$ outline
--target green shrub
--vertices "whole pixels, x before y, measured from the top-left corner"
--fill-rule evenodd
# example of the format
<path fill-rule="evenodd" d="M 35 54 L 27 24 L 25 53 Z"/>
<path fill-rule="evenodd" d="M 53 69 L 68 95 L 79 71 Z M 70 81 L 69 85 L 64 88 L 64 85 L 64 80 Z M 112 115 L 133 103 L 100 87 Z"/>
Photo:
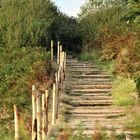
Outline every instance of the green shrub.
<path fill-rule="evenodd" d="M 119 76 L 114 82 L 113 84 L 112 93 L 114 99 L 114 103 L 115 105 L 126 106 L 135 105 L 136 101 L 137 94 L 136 91 L 136 87 L 135 83 L 132 79 L 121 77 Z"/>
<path fill-rule="evenodd" d="M 1 118 L 0 123 L 0 127 L 3 128 L 3 131 L 0 131 L 0 136 L 4 134 L 1 133 L 7 134 L 5 133 L 13 132 L 13 104 L 16 104 L 21 111 L 22 109 L 21 113 L 26 112 L 27 112 L 26 116 L 28 116 L 28 114 L 31 109 L 31 88 L 32 84 L 36 84 L 37 83 L 42 82 L 42 80 L 47 80 L 47 79 L 50 74 L 48 73 L 49 71 L 49 67 L 45 61 L 49 61 L 50 54 L 48 53 L 44 50 L 40 48 L 34 48 L 28 47 L 24 48 L 24 47 L 20 48 L 16 47 L 11 49 L 6 47 L 7 48 L 0 48 L 0 104 L 1 104 L 0 108 Z M 39 75 L 39 71 L 43 72 L 42 73 L 42 77 L 38 77 Z"/>
<path fill-rule="evenodd" d="M 49 29 L 53 22 L 57 14 L 57 8 L 52 2 L 44 0 L 37 0 L 39 1 L 33 0 L 10 0 L 4 1 L 6 0 L 1 0 L 0 3 L 1 7 L 0 8 L 0 43 L 1 41 L 4 46 L 10 47 L 31 46 L 33 47 L 38 46 L 42 46 L 46 47 L 46 42 L 50 41 L 51 35 Z"/>
<path fill-rule="evenodd" d="M 94 60 L 94 55 L 91 54 L 87 52 L 83 53 L 81 53 L 81 55 L 79 57 L 80 60 L 93 62 Z"/>
<path fill-rule="evenodd" d="M 83 54 L 82 52 L 80 56 L 79 54 L 79 59 L 81 60 L 90 62 L 94 65 L 96 65 L 100 68 L 104 70 L 108 73 L 111 74 L 115 72 L 116 64 L 117 63 L 113 60 L 108 61 L 106 60 L 102 60 L 100 52 L 96 49 L 98 48 L 93 49 L 93 50 L 89 52 L 84 52 L 83 50 Z"/>

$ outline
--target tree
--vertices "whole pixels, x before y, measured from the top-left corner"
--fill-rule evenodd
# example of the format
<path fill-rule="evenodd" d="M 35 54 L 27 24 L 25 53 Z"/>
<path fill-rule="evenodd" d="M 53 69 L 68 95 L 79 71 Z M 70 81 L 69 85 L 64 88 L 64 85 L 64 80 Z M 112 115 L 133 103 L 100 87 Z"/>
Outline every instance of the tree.
<path fill-rule="evenodd" d="M 58 16 L 55 20 L 55 21 L 52 25 L 50 29 L 52 32 L 52 37 L 54 40 L 62 42 L 63 45 L 66 50 L 71 51 L 75 51 L 80 52 L 81 46 L 80 48 L 81 40 L 81 30 L 79 24 L 76 19 L 72 17 L 68 17 L 68 16 L 60 12 L 58 15 Z"/>

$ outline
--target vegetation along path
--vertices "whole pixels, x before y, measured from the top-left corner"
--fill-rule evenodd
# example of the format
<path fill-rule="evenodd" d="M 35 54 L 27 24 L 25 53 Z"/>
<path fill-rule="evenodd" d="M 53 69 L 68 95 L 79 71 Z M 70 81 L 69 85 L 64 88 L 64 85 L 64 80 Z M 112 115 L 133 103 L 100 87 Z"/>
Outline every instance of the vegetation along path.
<path fill-rule="evenodd" d="M 78 60 L 73 58 L 69 57 L 67 61 L 67 68 L 65 84 L 63 95 L 61 98 L 63 106 L 65 106 L 64 112 L 64 116 L 66 124 L 76 133 L 78 130 L 78 126 L 82 124 L 83 134 L 91 135 L 99 131 L 104 132 L 108 134 L 114 132 L 117 134 L 127 133 L 124 130 L 123 123 L 125 122 L 126 118 L 124 109 L 113 105 L 113 99 L 111 95 L 112 82 L 112 78 L 110 75 L 106 74 L 106 72 L 101 70 L 95 66 L 85 62 L 78 62 Z"/>

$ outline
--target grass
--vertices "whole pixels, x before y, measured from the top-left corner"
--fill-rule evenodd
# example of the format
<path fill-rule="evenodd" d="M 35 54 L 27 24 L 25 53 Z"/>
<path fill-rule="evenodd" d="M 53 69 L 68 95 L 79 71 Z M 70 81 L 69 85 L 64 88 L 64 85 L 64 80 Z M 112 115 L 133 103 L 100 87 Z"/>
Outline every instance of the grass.
<path fill-rule="evenodd" d="M 116 77 L 118 78 L 114 81 L 112 91 L 112 95 L 114 99 L 114 103 L 115 105 L 124 106 L 128 106 L 135 105 L 136 101 L 136 95 L 137 97 L 136 91 L 136 87 L 135 83 L 132 79 L 128 78 L 127 79 L 120 76 L 118 77 Z"/>
<path fill-rule="evenodd" d="M 101 60 L 101 58 L 98 52 L 96 51 L 98 50 L 94 50 L 92 51 L 89 53 L 90 52 L 85 52 L 80 55 L 79 58 L 79 59 L 83 61 L 87 61 L 95 65 L 96 65 L 101 69 L 105 70 L 108 74 L 112 74 L 115 70 L 115 61 L 111 60 L 113 61 L 105 61 Z"/>

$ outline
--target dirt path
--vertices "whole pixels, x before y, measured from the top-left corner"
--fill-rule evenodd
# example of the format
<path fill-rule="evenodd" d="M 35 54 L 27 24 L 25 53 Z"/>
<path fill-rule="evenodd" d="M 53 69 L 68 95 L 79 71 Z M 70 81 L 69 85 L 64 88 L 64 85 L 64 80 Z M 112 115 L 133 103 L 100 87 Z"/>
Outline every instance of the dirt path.
<path fill-rule="evenodd" d="M 64 92 L 61 98 L 62 104 L 62 106 L 66 106 L 66 108 L 64 112 L 65 121 L 68 126 L 76 133 L 78 129 L 79 124 L 81 124 L 83 129 L 83 133 L 86 134 L 90 135 L 94 133 L 94 130 L 100 130 L 109 133 L 115 132 L 116 133 L 123 133 L 124 129 L 122 124 L 125 122 L 125 114 L 123 108 L 119 107 L 113 106 L 113 99 L 111 95 L 112 82 L 112 78 L 110 75 L 106 74 L 106 72 L 101 70 L 95 66 L 91 66 L 91 65 L 85 62 L 80 62 L 76 59 L 69 58 L 67 61 L 67 68 Z"/>

